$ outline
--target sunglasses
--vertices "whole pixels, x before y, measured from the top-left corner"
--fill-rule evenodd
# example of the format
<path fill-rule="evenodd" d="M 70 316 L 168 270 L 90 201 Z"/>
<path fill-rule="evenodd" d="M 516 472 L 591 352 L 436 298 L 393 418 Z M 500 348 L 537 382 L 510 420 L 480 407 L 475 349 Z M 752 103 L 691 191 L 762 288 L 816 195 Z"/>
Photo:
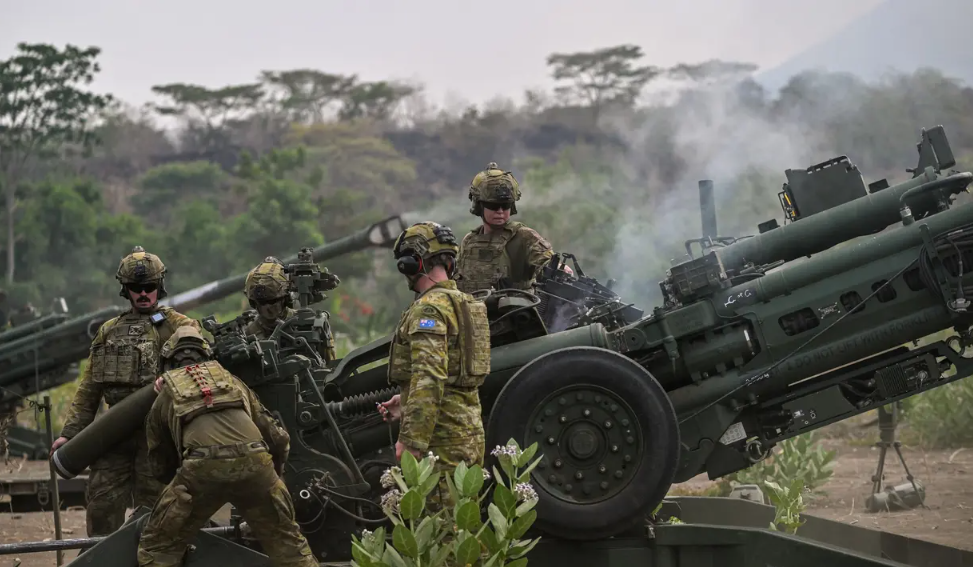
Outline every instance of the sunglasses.
<path fill-rule="evenodd" d="M 483 207 L 492 211 L 507 210 L 511 209 L 512 205 L 513 204 L 505 202 L 503 203 L 497 203 L 483 202 L 482 205 Z"/>
<path fill-rule="evenodd" d="M 265 306 L 268 305 L 272 305 L 283 301 L 285 297 L 277 297 L 279 298 L 260 299 L 256 299 L 255 302 L 259 305 Z"/>
<path fill-rule="evenodd" d="M 144 284 L 128 284 L 127 287 L 129 291 L 133 293 L 140 294 L 144 292 L 146 294 L 152 293 L 158 289 L 158 284 L 154 283 L 148 283 Z"/>

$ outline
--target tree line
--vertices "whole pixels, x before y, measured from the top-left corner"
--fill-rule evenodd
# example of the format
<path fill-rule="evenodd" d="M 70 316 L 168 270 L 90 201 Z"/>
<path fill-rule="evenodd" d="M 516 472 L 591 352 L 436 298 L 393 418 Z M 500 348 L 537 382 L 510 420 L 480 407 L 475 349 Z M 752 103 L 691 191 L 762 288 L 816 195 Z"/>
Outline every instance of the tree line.
<path fill-rule="evenodd" d="M 99 71 L 100 48 L 21 43 L 15 55 L 0 63 L 0 190 L 3 194 L 2 274 L 10 305 L 31 302 L 43 310 L 53 297 L 64 297 L 76 313 L 117 302 L 113 275 L 120 257 L 137 244 L 158 253 L 170 269 L 170 294 L 248 269 L 268 255 L 282 255 L 341 237 L 389 214 L 404 214 L 409 222 L 428 218 L 449 224 L 460 234 L 477 225 L 465 196 L 470 179 L 491 160 L 513 171 L 525 191 L 518 218 L 543 233 L 558 250 L 576 254 L 589 274 L 618 280 L 623 295 L 648 310 L 658 298 L 658 283 L 670 261 L 683 253 L 683 240 L 699 235 L 695 181 L 714 178 L 720 206 L 721 235 L 753 234 L 758 223 L 780 214 L 776 198 L 786 168 L 802 168 L 837 155 L 848 155 L 870 180 L 888 176 L 893 183 L 915 164 L 919 128 L 943 124 L 961 164 L 973 165 L 973 89 L 930 68 L 869 84 L 851 75 L 810 72 L 795 76 L 779 93 L 767 93 L 754 78 L 755 65 L 717 60 L 660 68 L 636 45 L 617 45 L 585 52 L 551 54 L 546 60 L 556 88 L 500 97 L 486 105 L 444 110 L 428 103 L 421 85 L 302 69 L 257 71 L 254 82 L 221 86 L 174 83 L 151 87 L 158 101 L 139 110 L 91 87 Z M 390 326 L 410 294 L 392 272 L 389 251 L 366 251 L 328 263 L 344 282 L 328 307 L 350 331 L 365 325 Z M 241 308 L 242 295 L 202 311 Z M 168 133 L 159 126 L 160 117 L 178 126 Z"/>

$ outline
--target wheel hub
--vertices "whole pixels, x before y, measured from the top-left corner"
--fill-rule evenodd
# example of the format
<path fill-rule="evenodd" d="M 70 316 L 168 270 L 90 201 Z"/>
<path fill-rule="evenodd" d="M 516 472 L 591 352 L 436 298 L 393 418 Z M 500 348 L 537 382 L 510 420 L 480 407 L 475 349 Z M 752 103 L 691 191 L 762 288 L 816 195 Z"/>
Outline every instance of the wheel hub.
<path fill-rule="evenodd" d="M 641 459 L 642 433 L 638 421 L 628 404 L 612 392 L 594 384 L 579 384 L 563 388 L 545 397 L 530 416 L 525 437 L 525 447 L 537 442 L 541 461 L 533 472 L 534 481 L 547 492 L 562 500 L 577 503 L 594 503 L 611 498 L 632 481 Z"/>

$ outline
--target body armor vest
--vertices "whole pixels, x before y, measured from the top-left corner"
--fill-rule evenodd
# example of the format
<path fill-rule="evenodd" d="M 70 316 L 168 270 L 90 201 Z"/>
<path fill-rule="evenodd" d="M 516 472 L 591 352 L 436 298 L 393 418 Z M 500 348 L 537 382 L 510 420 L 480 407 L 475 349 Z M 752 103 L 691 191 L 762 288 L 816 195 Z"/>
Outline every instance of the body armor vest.
<path fill-rule="evenodd" d="M 113 324 L 104 334 L 104 342 L 92 346 L 91 368 L 90 379 L 102 386 L 104 399 L 110 407 L 145 385 L 154 381 L 160 372 L 160 353 L 162 345 L 166 342 L 173 332 L 162 308 L 154 313 L 144 314 L 130 311 L 118 317 Z M 153 315 L 158 322 L 153 323 Z"/>
<path fill-rule="evenodd" d="M 173 436 L 181 454 L 182 450 L 182 428 L 195 418 L 205 413 L 236 407 L 244 409 L 248 416 L 252 417 L 251 409 L 245 399 L 245 394 L 234 381 L 233 376 L 216 361 L 209 361 L 168 371 L 163 374 L 163 383 L 172 400 L 172 410 L 174 418 L 170 424 Z"/>
<path fill-rule="evenodd" d="M 429 290 L 428 294 L 446 295 L 453 313 L 445 313 L 447 322 L 446 338 L 447 372 L 447 385 L 457 388 L 478 388 L 490 372 L 490 344 L 489 323 L 485 304 L 458 290 L 438 288 Z M 431 304 L 417 301 L 401 317 L 391 344 L 388 371 L 389 383 L 399 383 L 406 391 L 413 377 L 413 372 L 409 331 L 412 320 L 421 316 L 416 310 L 417 306 L 426 306 Z"/>
<path fill-rule="evenodd" d="M 529 276 L 524 268 L 527 262 L 524 250 L 518 250 L 516 246 L 507 246 L 523 226 L 520 222 L 511 221 L 506 224 L 500 233 L 486 234 L 482 225 L 464 237 L 457 260 L 457 271 L 461 277 L 457 279 L 457 286 L 460 291 L 468 293 L 491 288 L 500 289 L 500 278 L 506 278 L 506 285 L 502 287 L 513 287 L 519 289 L 529 289 L 532 272 Z"/>

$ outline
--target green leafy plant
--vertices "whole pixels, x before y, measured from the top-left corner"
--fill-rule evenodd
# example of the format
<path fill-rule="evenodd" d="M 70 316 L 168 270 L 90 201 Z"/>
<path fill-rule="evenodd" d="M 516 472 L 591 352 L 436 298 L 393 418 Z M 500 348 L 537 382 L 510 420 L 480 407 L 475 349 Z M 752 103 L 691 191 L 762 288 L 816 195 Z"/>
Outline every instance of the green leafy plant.
<path fill-rule="evenodd" d="M 522 539 L 536 519 L 537 494 L 529 482 L 530 473 L 541 459 L 531 460 L 538 449 L 536 443 L 523 451 L 512 438 L 505 447 L 497 446 L 491 454 L 497 458 L 501 471 L 493 466 L 493 495 L 484 519 L 481 507 L 489 492 L 490 473 L 477 465 L 468 468 L 463 462 L 445 479 L 453 504 L 431 513 L 426 501 L 439 484 L 441 473 L 435 470 L 436 457 L 431 453 L 420 461 L 408 452 L 403 453 L 401 466 L 385 470 L 381 481 L 384 488 L 390 489 L 382 498 L 382 506 L 393 525 L 390 539 L 384 527 L 352 537 L 353 567 L 434 567 L 448 565 L 487 567 L 526 567 L 526 555 L 541 539 Z"/>
<path fill-rule="evenodd" d="M 751 467 L 727 477 L 731 482 L 742 484 L 755 484 L 761 487 L 765 495 L 770 499 L 772 491 L 764 481 L 771 481 L 779 486 L 789 486 L 794 482 L 800 481 L 803 489 L 814 490 L 826 483 L 833 473 L 832 463 L 836 456 L 836 450 L 826 450 L 816 442 L 816 432 L 812 431 L 782 442 L 778 451 Z"/>
<path fill-rule="evenodd" d="M 795 534 L 798 528 L 804 524 L 806 520 L 801 519 L 800 515 L 806 508 L 802 493 L 806 489 L 801 478 L 795 478 L 784 488 L 776 482 L 770 481 L 764 481 L 763 483 L 771 503 L 775 506 L 776 512 L 774 520 L 770 524 L 770 529 L 776 531 L 784 531 L 790 534 Z"/>

